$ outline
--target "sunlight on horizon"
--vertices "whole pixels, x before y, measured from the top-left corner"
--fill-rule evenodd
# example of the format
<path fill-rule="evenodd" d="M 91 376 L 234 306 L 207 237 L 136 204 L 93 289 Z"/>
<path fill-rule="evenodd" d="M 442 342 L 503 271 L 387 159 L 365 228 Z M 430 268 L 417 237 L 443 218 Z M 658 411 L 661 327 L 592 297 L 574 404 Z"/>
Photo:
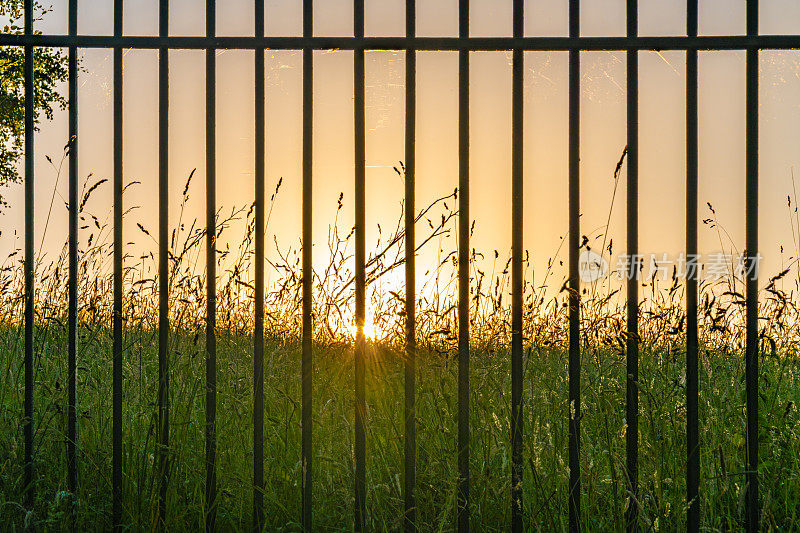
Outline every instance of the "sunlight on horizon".
<path fill-rule="evenodd" d="M 376 327 L 374 323 L 370 320 L 366 320 L 364 325 L 363 332 L 365 339 L 372 341 L 378 341 L 388 336 L 388 332 L 384 331 L 380 328 Z M 348 331 L 351 338 L 356 339 L 357 335 L 357 328 L 354 323 L 348 326 Z"/>

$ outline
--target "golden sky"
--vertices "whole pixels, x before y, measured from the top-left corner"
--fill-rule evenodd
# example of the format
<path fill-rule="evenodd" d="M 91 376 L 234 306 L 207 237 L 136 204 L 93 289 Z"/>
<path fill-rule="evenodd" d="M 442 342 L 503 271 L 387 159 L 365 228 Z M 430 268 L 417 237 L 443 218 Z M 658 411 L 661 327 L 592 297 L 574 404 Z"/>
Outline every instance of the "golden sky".
<path fill-rule="evenodd" d="M 685 200 L 685 68 L 683 52 L 640 53 L 640 251 L 675 255 L 684 248 Z M 525 54 L 525 246 L 532 253 L 537 284 L 567 229 L 567 54 L 531 52 Z M 473 53 L 471 60 L 471 213 L 477 224 L 472 246 L 486 253 L 488 270 L 496 248 L 505 259 L 510 247 L 511 66 L 506 53 Z M 702 52 L 700 58 L 700 218 L 711 216 L 705 202 L 713 203 L 719 219 L 740 251 L 744 241 L 744 52 Z M 771 274 L 796 255 L 786 195 L 793 194 L 791 174 L 794 167 L 800 180 L 800 52 L 761 52 L 760 239 L 766 272 Z M 352 52 L 338 51 L 315 53 L 314 122 L 314 235 L 317 264 L 324 263 L 326 237 L 340 192 L 345 193 L 340 223 L 349 230 L 353 215 L 353 141 Z M 625 144 L 625 54 L 588 51 L 581 56 L 581 231 L 591 237 L 602 233 L 612 198 L 614 168 Z M 392 228 L 399 217 L 404 184 L 392 168 L 403 157 L 404 53 L 370 51 L 367 56 L 367 192 L 368 250 L 377 239 L 377 226 Z M 270 194 L 280 176 L 284 179 L 267 232 L 268 254 L 274 254 L 273 233 L 282 247 L 298 246 L 301 227 L 301 53 L 286 51 L 267 54 L 267 190 Z M 133 242 L 131 250 L 154 249 L 155 244 L 135 228 L 138 221 L 155 233 L 157 218 L 157 52 L 133 49 L 125 54 L 124 178 L 143 182 L 126 195 L 126 206 L 141 206 L 125 221 L 125 242 Z M 425 52 L 418 55 L 417 96 L 417 205 L 421 208 L 432 199 L 451 193 L 457 182 L 457 56 L 449 52 Z M 226 210 L 252 202 L 254 162 L 252 51 L 224 51 L 217 57 L 217 202 Z M 196 167 L 188 213 L 203 220 L 205 206 L 204 59 L 202 51 L 175 51 L 170 54 L 170 193 L 176 199 L 169 215 L 176 219 L 179 197 L 189 172 Z M 79 109 L 80 176 L 112 177 L 111 53 L 107 50 L 84 50 L 82 62 Z M 44 156 L 58 162 L 67 137 L 66 113 L 60 113 L 36 136 L 36 243 L 40 242 L 55 184 L 57 193 L 43 248 L 50 254 L 57 253 L 66 236 L 66 168 L 59 178 Z M 685 24 L 685 3 L 672 0 L 640 0 L 640 35 L 681 34 Z M 705 34 L 744 33 L 744 0 L 700 0 L 700 32 Z M 583 0 L 581 26 L 584 35 L 621 35 L 624 31 L 624 0 Z M 566 0 L 529 0 L 526 4 L 526 34 L 563 35 L 567 30 Z M 418 35 L 454 35 L 457 31 L 456 0 L 418 0 Z M 472 0 L 472 35 L 510 35 L 511 1 Z M 352 35 L 352 3 L 348 0 L 317 0 L 315 10 L 316 35 Z M 369 35 L 400 35 L 405 27 L 402 0 L 368 0 L 366 22 Z M 761 2 L 761 33 L 800 33 L 800 4 L 791 0 Z M 217 1 L 217 35 L 252 35 L 251 1 Z M 278 0 L 267 2 L 267 32 L 281 36 L 300 33 L 301 1 Z M 175 35 L 204 34 L 203 0 L 171 1 L 170 28 Z M 13 206 L 1 215 L 0 251 L 22 246 L 22 187 L 7 192 Z M 111 33 L 111 1 L 80 1 L 79 32 L 90 34 Z M 156 0 L 126 2 L 125 33 L 150 34 L 157 32 Z M 625 241 L 624 170 L 608 230 L 619 254 Z M 38 29 L 54 33 L 66 32 L 66 0 L 59 0 Z M 89 209 L 110 219 L 111 187 L 104 187 L 93 199 Z M 716 230 L 700 227 L 700 248 L 705 253 L 721 250 Z M 418 276 L 423 276 L 436 255 L 429 253 L 418 260 Z M 442 241 L 446 250 L 456 247 L 454 236 Z"/>

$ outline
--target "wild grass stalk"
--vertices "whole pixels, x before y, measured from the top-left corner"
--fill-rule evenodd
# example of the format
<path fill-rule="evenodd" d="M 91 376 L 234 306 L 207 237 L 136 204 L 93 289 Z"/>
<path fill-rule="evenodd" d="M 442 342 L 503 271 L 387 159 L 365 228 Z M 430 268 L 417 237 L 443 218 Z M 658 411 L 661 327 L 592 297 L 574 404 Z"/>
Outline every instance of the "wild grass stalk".
<path fill-rule="evenodd" d="M 43 253 L 36 264 L 36 435 L 37 507 L 30 515 L 21 505 L 22 330 L 23 284 L 19 251 L 11 252 L 0 268 L 0 420 L 0 521 L 13 529 L 30 524 L 53 530 L 67 527 L 73 497 L 80 529 L 102 530 L 110 528 L 111 378 L 111 229 L 103 217 L 89 211 L 90 199 L 108 181 L 90 176 L 83 182 L 80 209 L 78 390 L 80 485 L 77 495 L 65 493 L 67 247 L 49 261 Z M 436 246 L 438 261 L 420 282 L 417 315 L 419 345 L 417 405 L 419 519 L 424 530 L 449 531 L 453 528 L 456 490 L 456 254 L 444 246 L 458 214 L 455 192 L 437 199 L 417 214 L 417 251 Z M 353 315 L 352 228 L 339 218 L 345 198 L 341 196 L 326 241 L 328 264 L 314 273 L 315 359 L 315 521 L 320 531 L 352 529 L 353 443 L 353 372 L 351 323 Z M 648 530 L 679 530 L 683 527 L 685 460 L 685 286 L 678 270 L 666 278 L 642 278 L 640 401 L 641 521 Z M 525 439 L 524 510 L 532 530 L 566 530 L 567 441 L 567 293 L 558 264 L 565 250 L 559 248 L 538 280 L 526 250 L 524 310 Z M 203 525 L 203 479 L 205 276 L 203 260 L 206 228 L 186 216 L 193 171 L 187 178 L 170 238 L 171 487 L 168 496 L 168 527 L 191 531 Z M 701 506 L 704 524 L 715 531 L 741 528 L 744 483 L 743 280 L 733 269 L 721 279 L 701 282 Z M 218 255 L 219 481 L 219 525 L 226 530 L 248 529 L 251 506 L 252 364 L 254 207 L 250 205 L 217 213 L 216 237 L 244 227 Z M 471 464 L 475 524 L 485 531 L 506 530 L 509 522 L 510 442 L 510 280 L 508 255 L 494 250 L 487 255 L 474 250 L 471 257 L 470 324 L 472 337 Z M 628 499 L 624 479 L 625 307 L 612 277 L 581 289 L 583 380 L 582 458 L 584 523 L 592 530 L 621 529 Z M 378 334 L 369 342 L 367 386 L 368 508 L 371 529 L 387 531 L 401 528 L 403 433 L 402 409 L 403 287 L 379 283 L 404 264 L 405 239 L 402 208 L 395 227 L 380 232 L 366 263 L 370 316 Z M 760 300 L 763 515 L 765 528 L 790 529 L 800 518 L 800 480 L 798 339 L 798 260 L 791 259 L 786 269 L 764 282 Z M 266 293 L 265 406 L 266 505 L 269 531 L 297 531 L 300 503 L 300 362 L 301 294 L 300 243 L 281 249 L 277 246 L 268 266 L 279 274 Z M 145 252 L 125 258 L 124 331 L 124 518 L 132 530 L 153 530 L 157 498 L 156 426 L 158 277 L 154 253 Z M 722 251 L 736 251 L 710 204 L 706 225 L 717 233 Z M 611 257 L 613 247 L 604 227 L 602 234 L 584 238 L 582 248 L 596 246 Z M 280 193 L 280 179 L 269 202 L 270 213 Z M 152 240 L 151 230 L 139 222 L 137 232 Z M 788 198 L 793 224 L 800 226 Z M 794 275 L 794 289 L 783 286 Z"/>

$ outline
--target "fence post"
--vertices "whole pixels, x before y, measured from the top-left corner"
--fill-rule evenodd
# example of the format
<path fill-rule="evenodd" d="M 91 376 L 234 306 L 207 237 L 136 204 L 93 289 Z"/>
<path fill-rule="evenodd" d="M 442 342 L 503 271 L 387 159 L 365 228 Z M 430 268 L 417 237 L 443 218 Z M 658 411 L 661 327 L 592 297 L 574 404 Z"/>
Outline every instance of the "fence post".
<path fill-rule="evenodd" d="M 212 532 L 216 530 L 217 498 L 216 448 L 217 447 L 216 420 L 217 367 L 216 362 L 216 179 L 216 79 L 215 0 L 206 0 L 206 37 L 207 41 L 206 56 L 206 267 L 207 275 L 206 318 L 206 432 L 205 449 L 206 461 L 205 514 L 206 530 Z"/>
<path fill-rule="evenodd" d="M 33 45 L 29 43 L 24 47 L 25 123 L 25 245 L 24 273 L 25 295 L 25 334 L 24 375 L 25 373 L 23 430 L 24 436 L 24 478 L 26 507 L 31 511 L 35 502 L 36 492 L 34 484 L 33 448 L 34 430 L 34 338 L 35 300 L 34 271 L 35 267 L 34 246 L 34 116 L 35 105 Z M 33 0 L 24 0 L 24 32 L 26 37 L 33 36 Z"/>
<path fill-rule="evenodd" d="M 699 401 L 698 356 L 698 273 L 696 269 L 692 271 L 687 267 L 686 275 L 687 291 L 686 361 L 687 457 L 687 532 L 694 533 L 699 531 L 700 508 L 699 493 L 699 461 L 700 457 L 698 405 Z M 686 51 L 687 70 L 686 79 L 686 242 L 687 262 L 697 256 L 698 242 L 698 56 L 696 47 Z M 697 37 L 698 9 L 698 0 L 687 0 L 687 37 Z"/>
<path fill-rule="evenodd" d="M 122 47 L 119 42 L 115 42 L 113 53 L 113 157 L 114 161 L 113 192 L 114 245 L 113 256 L 113 283 L 114 287 L 113 320 L 113 351 L 112 408 L 113 414 L 112 437 L 112 510 L 113 526 L 116 531 L 122 531 L 123 478 L 122 469 L 122 387 L 123 347 L 122 343 L 123 327 L 123 205 L 124 176 L 123 171 L 123 63 Z M 114 38 L 122 38 L 123 0 L 114 0 Z"/>
<path fill-rule="evenodd" d="M 265 60 L 265 50 L 261 42 L 254 51 L 255 87 L 255 130 L 254 134 L 255 142 L 255 258 L 254 359 L 254 416 L 253 452 L 254 459 L 253 516 L 253 530 L 258 533 L 264 529 L 264 517 L 263 498 L 266 487 L 264 480 L 264 450 L 263 446 L 264 430 L 264 301 L 265 234 Z M 264 4 L 263 0 L 255 0 L 255 37 L 263 40 L 265 23 Z"/>
<path fill-rule="evenodd" d="M 163 44 L 158 51 L 159 61 L 159 195 L 159 324 L 158 365 L 159 369 L 158 410 L 159 419 L 158 424 L 159 470 L 158 526 L 162 528 L 166 527 L 167 494 L 169 482 L 169 439 L 170 435 L 169 418 L 170 413 L 169 376 L 169 254 L 168 246 L 169 238 L 169 66 L 169 47 Z M 159 9 L 159 33 L 161 37 L 168 38 L 169 5 L 167 0 L 160 0 Z"/>
<path fill-rule="evenodd" d="M 580 238 L 580 49 L 576 46 L 569 49 L 569 176 L 568 180 L 569 202 L 569 365 L 568 373 L 569 389 L 568 431 L 569 435 L 569 485 L 568 489 L 569 505 L 569 532 L 576 533 L 581 530 L 580 502 L 581 498 L 580 477 L 580 421 L 581 405 L 580 382 L 581 362 L 580 339 L 580 299 L 578 269 Z M 570 2 L 569 21 L 570 25 L 569 34 L 571 40 L 577 44 L 580 37 L 580 5 L 578 1 Z"/>
<path fill-rule="evenodd" d="M 758 474 L 758 439 L 759 435 L 758 420 L 759 353 L 758 340 L 758 203 L 759 185 L 758 172 L 759 158 L 758 154 L 759 144 L 759 51 L 756 40 L 759 34 L 758 21 L 758 0 L 747 0 L 747 36 L 753 38 L 746 51 L 746 220 L 746 362 L 747 451 L 746 526 L 748 532 L 759 531 L 760 523 Z"/>
<path fill-rule="evenodd" d="M 313 29 L 313 0 L 303 0 L 303 149 L 302 186 L 302 281 L 303 288 L 302 365 L 301 371 L 302 389 L 302 523 L 304 531 L 312 531 L 312 482 L 313 478 L 312 413 L 313 360 L 312 346 L 313 336 L 312 322 L 313 302 L 313 265 L 312 260 L 313 238 L 312 218 L 313 120 L 313 57 L 314 51 L 312 39 Z"/>
<path fill-rule="evenodd" d="M 626 403 L 626 436 L 628 491 L 629 502 L 626 513 L 627 531 L 638 531 L 638 515 L 639 511 L 638 496 L 638 384 L 639 344 L 638 321 L 638 290 L 641 263 L 638 254 L 638 110 L 638 49 L 629 49 L 627 53 L 627 129 L 628 161 L 627 188 L 627 252 L 629 260 L 629 269 L 627 283 L 627 294 L 628 318 L 627 322 Z M 627 37 L 631 39 L 638 37 L 638 0 L 627 0 Z"/>
<path fill-rule="evenodd" d="M 458 316 L 458 465 L 459 478 L 457 500 L 458 504 L 458 532 L 463 533 L 469 532 L 470 506 L 469 491 L 470 487 L 469 472 L 469 354 L 470 347 L 469 332 L 469 292 L 470 226 L 469 204 L 470 200 L 469 181 L 469 89 L 470 78 L 468 40 L 469 36 L 469 0 L 459 0 L 459 192 L 458 289 L 459 293 Z"/>
<path fill-rule="evenodd" d="M 416 32 L 416 0 L 406 0 L 405 126 L 405 205 L 404 213 L 405 235 L 405 266 L 406 358 L 404 364 L 404 417 L 405 423 L 404 476 L 404 528 L 407 533 L 416 532 L 415 465 L 416 467 L 415 382 L 416 350 L 415 292 L 416 286 L 415 277 L 416 259 L 415 248 L 415 146 L 416 124 L 416 50 L 412 47 Z"/>
<path fill-rule="evenodd" d="M 520 533 L 523 529 L 522 489 L 523 467 L 523 420 L 522 411 L 523 389 L 523 311 L 524 288 L 523 269 L 523 226 L 524 222 L 523 187 L 524 179 L 523 170 L 524 86 L 524 58 L 523 51 L 518 45 L 523 36 L 523 28 L 524 4 L 523 0 L 515 0 L 513 6 L 513 34 L 515 42 L 512 59 L 512 234 L 512 318 L 511 359 L 511 438 L 512 450 L 511 503 L 512 531 Z"/>
<path fill-rule="evenodd" d="M 367 530 L 366 519 L 366 469 L 365 416 L 366 412 L 365 395 L 365 350 L 366 346 L 364 333 L 366 276 L 365 271 L 365 74 L 363 36 L 364 38 L 364 0 L 354 0 L 354 35 L 357 42 L 354 52 L 354 128 L 355 206 L 355 313 L 356 331 L 354 361 L 355 367 L 355 531 Z"/>

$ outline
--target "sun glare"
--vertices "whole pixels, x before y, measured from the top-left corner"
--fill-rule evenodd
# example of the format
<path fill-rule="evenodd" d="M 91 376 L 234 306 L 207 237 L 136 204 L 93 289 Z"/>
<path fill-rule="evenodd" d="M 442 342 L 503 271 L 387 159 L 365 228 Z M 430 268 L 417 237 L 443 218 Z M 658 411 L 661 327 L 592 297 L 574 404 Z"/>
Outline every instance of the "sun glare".
<path fill-rule="evenodd" d="M 371 320 L 366 320 L 364 326 L 364 337 L 371 340 L 375 340 L 383 337 L 383 332 L 378 328 L 375 325 Z M 350 335 L 355 339 L 357 332 L 357 328 L 354 322 L 348 328 Z"/>

